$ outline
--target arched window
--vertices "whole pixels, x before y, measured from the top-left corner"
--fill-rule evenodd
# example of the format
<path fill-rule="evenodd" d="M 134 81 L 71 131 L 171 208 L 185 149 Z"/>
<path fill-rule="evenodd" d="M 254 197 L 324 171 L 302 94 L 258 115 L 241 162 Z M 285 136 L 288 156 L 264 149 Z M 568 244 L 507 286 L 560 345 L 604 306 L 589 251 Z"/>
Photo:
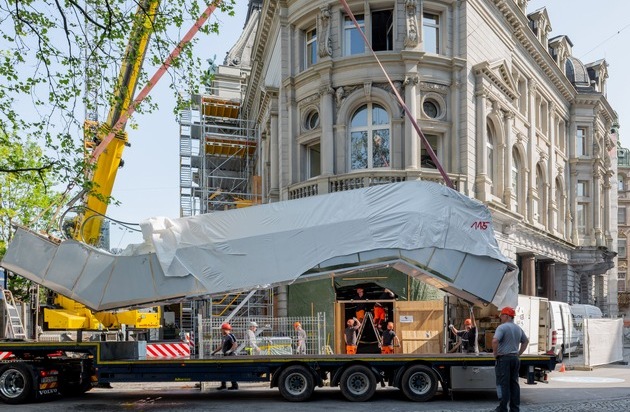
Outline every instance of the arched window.
<path fill-rule="evenodd" d="M 350 167 L 352 170 L 369 168 L 390 167 L 390 117 L 386 110 L 380 105 L 373 103 L 369 103 L 360 107 L 352 116 L 350 126 Z"/>
<path fill-rule="evenodd" d="M 521 162 L 519 152 L 515 149 L 513 149 L 511 176 L 512 178 L 512 191 L 514 195 L 515 203 L 515 209 L 517 212 L 520 210 L 521 196 L 521 187 L 520 176 Z"/>

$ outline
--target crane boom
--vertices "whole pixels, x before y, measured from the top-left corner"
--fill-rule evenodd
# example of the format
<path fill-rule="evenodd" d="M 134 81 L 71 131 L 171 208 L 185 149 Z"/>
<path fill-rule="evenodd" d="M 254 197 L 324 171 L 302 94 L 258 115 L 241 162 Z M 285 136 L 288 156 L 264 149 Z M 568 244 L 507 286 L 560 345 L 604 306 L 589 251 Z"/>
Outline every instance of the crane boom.
<path fill-rule="evenodd" d="M 142 0 L 139 5 L 135 17 L 130 38 L 121 67 L 113 100 L 106 122 L 96 127 L 96 141 L 101 141 L 114 127 L 132 102 L 139 78 L 140 72 L 148 46 L 160 0 Z M 109 200 L 125 146 L 128 142 L 123 124 L 104 152 L 98 158 L 91 180 L 95 185 L 87 195 L 86 209 L 77 227 L 77 234 L 75 238 L 89 244 L 94 245 L 98 242 L 102 223 L 100 216 L 106 213 Z M 94 130 L 94 127 L 86 127 L 86 130 Z"/>

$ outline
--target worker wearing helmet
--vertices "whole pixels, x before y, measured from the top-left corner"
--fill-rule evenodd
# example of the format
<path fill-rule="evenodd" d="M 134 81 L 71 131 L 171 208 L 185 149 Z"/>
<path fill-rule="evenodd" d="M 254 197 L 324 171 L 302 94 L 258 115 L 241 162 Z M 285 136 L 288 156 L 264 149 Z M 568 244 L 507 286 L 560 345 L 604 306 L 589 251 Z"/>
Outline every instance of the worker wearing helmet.
<path fill-rule="evenodd" d="M 235 337 L 232 333 L 232 328 L 230 324 L 226 322 L 221 325 L 222 341 L 220 345 L 211 353 L 214 355 L 220 351 L 221 351 L 224 356 L 231 356 L 236 354 L 235 352 L 238 346 L 237 341 Z M 238 383 L 234 381 L 231 382 L 231 385 L 228 389 L 225 381 L 222 381 L 220 386 L 216 390 L 221 390 L 225 389 L 234 390 L 238 389 Z"/>
<path fill-rule="evenodd" d="M 307 335 L 300 322 L 295 322 L 294 325 L 294 329 L 296 330 L 297 334 L 297 341 L 296 354 L 306 354 L 306 343 Z"/>
<path fill-rule="evenodd" d="M 519 372 L 520 366 L 520 361 L 519 357 L 526 349 L 530 341 L 521 327 L 514 323 L 515 312 L 513 308 L 509 307 L 505 307 L 501 311 L 500 315 L 501 323 L 496 330 L 492 342 L 493 355 L 496 359 L 496 364 L 495 368 L 497 387 L 497 393 L 500 403 L 496 411 L 508 411 L 508 403 L 510 410 L 515 411 L 519 410 L 520 400 Z"/>
<path fill-rule="evenodd" d="M 471 318 L 465 319 L 464 324 L 464 329 L 460 330 L 456 329 L 453 325 L 449 325 L 449 328 L 459 339 L 458 343 L 451 350 L 452 353 L 458 350 L 464 353 L 476 353 L 477 351 L 475 343 L 477 338 L 477 330 L 474 317 L 472 313 Z"/>

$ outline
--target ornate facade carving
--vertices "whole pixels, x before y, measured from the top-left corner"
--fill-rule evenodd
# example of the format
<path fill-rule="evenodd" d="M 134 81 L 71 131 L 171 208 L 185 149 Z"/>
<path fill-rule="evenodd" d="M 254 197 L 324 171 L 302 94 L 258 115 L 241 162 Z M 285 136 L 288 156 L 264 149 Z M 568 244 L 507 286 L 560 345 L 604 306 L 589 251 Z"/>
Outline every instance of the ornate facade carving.
<path fill-rule="evenodd" d="M 321 58 L 332 56 L 331 23 L 330 25 L 331 13 L 331 6 L 328 4 L 320 7 L 320 12 L 317 17 L 317 34 L 319 39 L 318 44 L 318 56 Z"/>
<path fill-rule="evenodd" d="M 417 16 L 417 0 L 406 0 L 405 5 L 406 27 L 406 34 L 404 42 L 404 46 L 412 48 L 417 46 L 419 37 L 418 29 Z"/>

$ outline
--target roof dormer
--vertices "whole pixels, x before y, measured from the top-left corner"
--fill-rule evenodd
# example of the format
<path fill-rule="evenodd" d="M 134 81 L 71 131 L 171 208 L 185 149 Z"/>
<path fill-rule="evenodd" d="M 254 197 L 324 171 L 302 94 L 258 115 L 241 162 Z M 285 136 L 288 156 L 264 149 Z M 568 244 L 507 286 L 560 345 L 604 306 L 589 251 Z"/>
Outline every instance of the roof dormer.
<path fill-rule="evenodd" d="M 546 8 L 544 7 L 533 12 L 528 15 L 529 23 L 531 29 L 541 43 L 546 47 L 548 40 L 548 36 L 552 29 L 549 18 Z"/>
<path fill-rule="evenodd" d="M 549 40 L 548 46 L 549 52 L 552 57 L 556 62 L 560 68 L 564 68 L 568 56 L 572 55 L 572 48 L 573 44 L 567 35 L 561 35 L 553 38 Z"/>
<path fill-rule="evenodd" d="M 595 84 L 596 90 L 606 96 L 606 80 L 608 77 L 608 65 L 604 58 L 585 65 L 590 79 Z"/>

